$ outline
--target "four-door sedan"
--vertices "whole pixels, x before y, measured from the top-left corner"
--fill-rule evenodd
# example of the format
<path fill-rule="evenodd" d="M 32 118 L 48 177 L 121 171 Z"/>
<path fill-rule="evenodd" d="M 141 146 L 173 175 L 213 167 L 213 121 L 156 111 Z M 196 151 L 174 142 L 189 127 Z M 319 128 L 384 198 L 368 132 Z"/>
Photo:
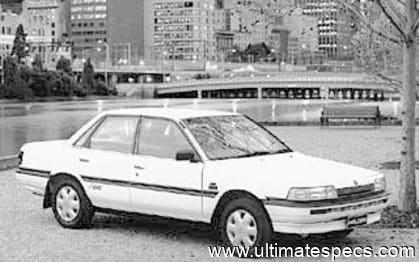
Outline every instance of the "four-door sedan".
<path fill-rule="evenodd" d="M 221 112 L 179 109 L 154 109 L 129 109 L 110 111 L 99 114 L 67 140 L 30 143 L 23 146 L 20 153 L 21 163 L 16 173 L 17 178 L 31 191 L 44 197 L 43 208 L 51 207 L 58 222 L 66 228 L 79 228 L 90 224 L 95 212 L 120 211 L 162 216 L 211 223 L 218 232 L 225 245 L 251 247 L 260 246 L 269 241 L 273 232 L 290 233 L 303 235 L 325 233 L 336 236 L 345 236 L 356 226 L 377 222 L 389 198 L 384 177 L 379 173 L 348 165 L 320 159 L 294 152 L 283 142 L 270 132 L 247 117 L 239 114 Z"/>

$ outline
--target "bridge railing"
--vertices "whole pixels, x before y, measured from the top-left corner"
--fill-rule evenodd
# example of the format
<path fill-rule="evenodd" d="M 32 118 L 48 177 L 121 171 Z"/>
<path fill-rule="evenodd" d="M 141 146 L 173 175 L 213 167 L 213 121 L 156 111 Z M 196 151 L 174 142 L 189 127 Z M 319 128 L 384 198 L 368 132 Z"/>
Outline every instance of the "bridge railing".
<path fill-rule="evenodd" d="M 318 76 L 312 75 L 301 76 L 291 75 L 287 73 L 274 76 L 237 77 L 231 78 L 208 79 L 198 80 L 191 80 L 180 82 L 174 82 L 161 84 L 157 87 L 162 88 L 191 87 L 197 86 L 228 85 L 232 84 L 236 85 L 252 83 L 256 83 L 260 84 L 267 83 L 314 83 L 318 82 L 337 83 L 360 83 L 382 85 L 390 88 L 389 84 L 381 79 L 364 75 L 335 75 L 323 75 Z"/>

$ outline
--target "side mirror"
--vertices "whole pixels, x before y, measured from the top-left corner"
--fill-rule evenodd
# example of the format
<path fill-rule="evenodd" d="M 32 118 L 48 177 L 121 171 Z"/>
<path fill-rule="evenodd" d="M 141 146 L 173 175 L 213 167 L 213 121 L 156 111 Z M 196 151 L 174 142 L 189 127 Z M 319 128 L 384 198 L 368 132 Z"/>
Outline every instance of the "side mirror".
<path fill-rule="evenodd" d="M 194 161 L 196 160 L 196 156 L 194 151 L 190 150 L 184 150 L 182 151 L 178 151 L 176 154 L 176 161 Z"/>

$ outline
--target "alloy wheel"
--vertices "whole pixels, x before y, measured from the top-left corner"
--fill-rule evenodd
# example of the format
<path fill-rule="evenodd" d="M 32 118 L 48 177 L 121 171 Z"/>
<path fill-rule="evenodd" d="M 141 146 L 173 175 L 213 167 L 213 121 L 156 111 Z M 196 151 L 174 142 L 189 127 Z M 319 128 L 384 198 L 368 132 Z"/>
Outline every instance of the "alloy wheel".
<path fill-rule="evenodd" d="M 66 222 L 70 222 L 76 219 L 80 212 L 80 198 L 76 190 L 69 186 L 63 186 L 59 191 L 56 196 L 56 208 L 60 217 Z"/>
<path fill-rule="evenodd" d="M 258 232 L 256 220 L 255 220 L 254 216 L 247 211 L 242 209 L 240 209 L 232 212 L 227 219 L 226 232 L 230 242 L 234 246 L 243 246 L 250 247 L 254 245 L 257 240 L 257 236 Z"/>

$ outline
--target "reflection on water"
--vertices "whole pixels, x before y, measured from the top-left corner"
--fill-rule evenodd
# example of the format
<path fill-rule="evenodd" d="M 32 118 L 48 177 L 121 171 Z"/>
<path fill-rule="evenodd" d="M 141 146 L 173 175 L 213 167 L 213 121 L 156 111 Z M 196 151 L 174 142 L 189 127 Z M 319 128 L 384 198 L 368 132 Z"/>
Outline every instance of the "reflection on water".
<path fill-rule="evenodd" d="M 164 107 L 197 108 L 220 110 L 243 113 L 259 121 L 284 121 L 288 122 L 299 121 L 318 121 L 322 106 L 327 102 L 321 101 L 293 100 L 200 100 L 196 99 L 190 100 L 176 100 L 164 99 L 162 100 L 111 100 L 81 101 L 21 104 L 0 104 L 0 156 L 16 154 L 21 146 L 26 142 L 68 138 L 74 132 L 100 111 L 119 108 L 148 107 Z M 399 104 L 385 102 L 379 104 L 384 115 L 397 115 Z"/>

